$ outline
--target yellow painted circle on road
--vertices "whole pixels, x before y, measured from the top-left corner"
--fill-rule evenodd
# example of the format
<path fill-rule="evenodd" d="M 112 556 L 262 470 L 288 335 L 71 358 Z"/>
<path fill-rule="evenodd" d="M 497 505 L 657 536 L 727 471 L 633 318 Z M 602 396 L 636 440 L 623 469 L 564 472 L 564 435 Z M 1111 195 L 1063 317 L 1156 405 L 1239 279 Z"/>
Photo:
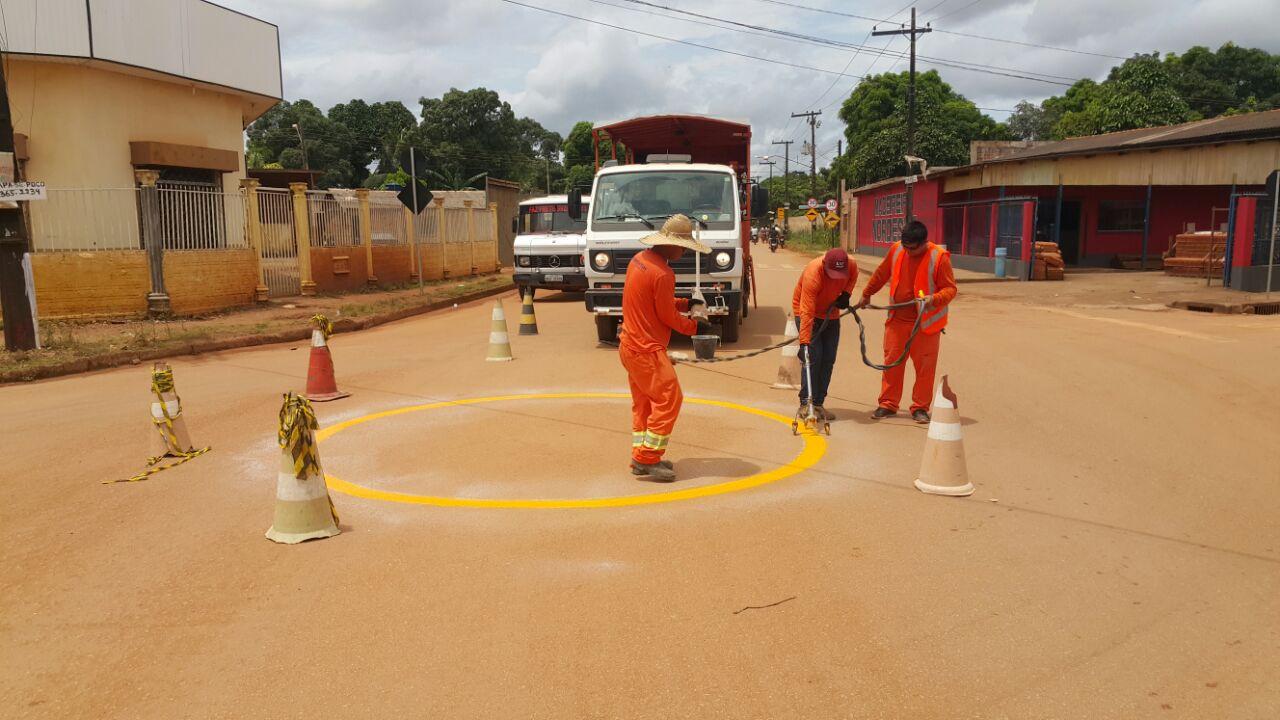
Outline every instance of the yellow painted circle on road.
<path fill-rule="evenodd" d="M 346 481 L 326 473 L 329 488 L 350 496 L 391 502 L 450 507 L 495 508 L 579 508 L 620 507 L 670 502 L 712 496 L 753 488 L 774 482 L 799 473 L 815 465 L 826 452 L 826 442 L 822 436 L 805 431 L 801 436 L 804 443 L 801 452 L 786 465 L 744 478 L 706 486 L 650 494 L 582 499 L 489 499 L 437 497 L 372 489 Z M 318 431 L 316 441 L 328 439 L 343 430 L 362 423 L 412 412 L 485 403 L 526 400 L 559 399 L 630 399 L 630 395 L 602 393 L 554 393 L 501 396 L 447 401 L 401 408 L 371 414 L 341 422 Z M 684 402 L 727 408 L 776 421 L 790 428 L 792 418 L 731 402 L 686 398 Z"/>

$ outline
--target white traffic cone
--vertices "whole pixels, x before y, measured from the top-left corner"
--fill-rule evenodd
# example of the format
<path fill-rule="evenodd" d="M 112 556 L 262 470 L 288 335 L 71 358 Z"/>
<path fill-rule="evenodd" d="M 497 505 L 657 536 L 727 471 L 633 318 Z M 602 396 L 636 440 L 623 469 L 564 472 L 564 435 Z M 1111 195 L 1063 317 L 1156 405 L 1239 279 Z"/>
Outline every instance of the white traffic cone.
<path fill-rule="evenodd" d="M 308 540 L 330 537 L 339 534 L 337 513 L 329 496 L 314 437 L 314 431 L 318 425 L 309 401 L 303 397 L 287 393 L 280 414 L 279 444 L 282 449 L 281 464 L 277 480 L 277 497 L 272 525 L 266 533 L 266 537 L 277 543 L 295 544 Z"/>
<path fill-rule="evenodd" d="M 923 460 L 919 474 L 914 484 L 921 492 L 949 496 L 967 496 L 974 493 L 975 488 L 968 479 L 961 432 L 961 420 L 956 396 L 949 387 L 948 378 L 944 375 L 935 393 Z"/>
<path fill-rule="evenodd" d="M 776 380 L 771 387 L 777 389 L 797 390 L 801 389 L 800 379 L 801 365 L 799 359 L 799 342 L 794 342 L 781 349 L 781 357 Z M 798 338 L 799 334 L 792 317 L 788 316 L 784 330 L 785 338 Z"/>
<path fill-rule="evenodd" d="M 505 315 L 500 299 L 496 299 L 492 311 L 490 341 L 486 360 L 492 362 L 500 362 L 513 360 Z"/>

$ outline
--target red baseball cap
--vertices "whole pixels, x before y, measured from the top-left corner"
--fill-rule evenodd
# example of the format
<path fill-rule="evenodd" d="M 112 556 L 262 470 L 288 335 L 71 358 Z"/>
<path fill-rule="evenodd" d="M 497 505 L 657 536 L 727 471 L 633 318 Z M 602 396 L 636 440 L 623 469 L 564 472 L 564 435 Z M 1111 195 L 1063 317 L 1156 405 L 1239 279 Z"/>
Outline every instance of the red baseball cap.
<path fill-rule="evenodd" d="M 837 280 L 845 280 L 850 277 L 849 264 L 849 259 L 845 250 L 838 248 L 834 248 L 827 251 L 824 256 L 823 265 L 827 277 Z"/>

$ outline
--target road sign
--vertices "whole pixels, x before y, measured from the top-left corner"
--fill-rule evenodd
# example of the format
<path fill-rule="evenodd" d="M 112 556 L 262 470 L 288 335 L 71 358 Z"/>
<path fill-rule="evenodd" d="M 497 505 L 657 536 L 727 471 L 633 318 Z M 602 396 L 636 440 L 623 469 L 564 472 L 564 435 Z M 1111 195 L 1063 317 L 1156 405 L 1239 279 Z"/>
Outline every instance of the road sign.
<path fill-rule="evenodd" d="M 405 186 L 397 195 L 397 197 L 403 205 L 409 209 L 415 215 L 420 214 L 422 210 L 429 206 L 432 201 L 433 197 L 432 193 L 428 190 L 425 182 L 422 178 L 418 178 L 417 203 L 418 207 L 414 207 L 413 187 L 411 183 Z"/>
<path fill-rule="evenodd" d="M 776 211 L 776 219 L 780 221 L 785 220 L 787 216 L 787 211 L 785 207 L 779 207 Z"/>
<path fill-rule="evenodd" d="M 816 209 L 818 206 L 818 200 L 814 197 L 809 197 L 807 203 L 807 207 L 811 209 Z"/>
<path fill-rule="evenodd" d="M 46 187 L 43 182 L 21 182 L 17 183 L 0 183 L 0 200 L 21 200 L 26 201 L 47 199 Z"/>
<path fill-rule="evenodd" d="M 814 222 L 819 218 L 819 214 L 817 210 L 812 207 L 810 207 L 806 213 L 806 217 L 810 222 Z"/>
<path fill-rule="evenodd" d="M 838 216 L 833 212 L 829 212 L 825 217 L 825 222 L 828 227 L 833 229 L 839 224 L 840 220 Z"/>
<path fill-rule="evenodd" d="M 837 208 L 837 201 L 834 199 L 828 199 L 825 204 L 825 206 L 828 212 L 834 212 Z"/>

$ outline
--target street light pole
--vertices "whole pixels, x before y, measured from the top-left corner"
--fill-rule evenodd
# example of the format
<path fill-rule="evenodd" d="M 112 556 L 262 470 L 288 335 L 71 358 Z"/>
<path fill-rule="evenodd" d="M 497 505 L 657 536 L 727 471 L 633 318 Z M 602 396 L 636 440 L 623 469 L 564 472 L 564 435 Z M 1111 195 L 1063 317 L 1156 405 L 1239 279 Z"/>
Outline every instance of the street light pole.
<path fill-rule="evenodd" d="M 789 207 L 790 202 L 789 191 L 789 150 L 790 146 L 794 141 L 789 140 L 785 141 L 773 141 L 773 145 L 785 145 L 784 156 L 784 193 L 783 202 L 784 206 Z"/>
<path fill-rule="evenodd" d="M 295 130 L 299 139 L 300 145 L 300 149 L 303 155 L 304 161 L 304 170 L 310 171 L 309 162 L 302 130 L 299 123 L 294 123 L 292 126 Z M 308 177 L 308 184 L 310 183 L 310 179 Z"/>
<path fill-rule="evenodd" d="M 916 79 L 916 42 L 918 36 L 932 31 L 928 25 L 924 28 L 918 28 L 916 22 L 916 11 L 913 6 L 911 14 L 911 24 L 909 29 L 905 28 L 889 31 L 878 31 L 874 26 L 872 36 L 901 35 L 908 35 L 910 39 L 910 61 L 907 118 L 906 155 L 915 157 L 914 139 L 915 127 Z M 914 183 L 906 185 L 906 198 L 905 217 L 909 222 L 913 217 L 913 193 Z"/>

